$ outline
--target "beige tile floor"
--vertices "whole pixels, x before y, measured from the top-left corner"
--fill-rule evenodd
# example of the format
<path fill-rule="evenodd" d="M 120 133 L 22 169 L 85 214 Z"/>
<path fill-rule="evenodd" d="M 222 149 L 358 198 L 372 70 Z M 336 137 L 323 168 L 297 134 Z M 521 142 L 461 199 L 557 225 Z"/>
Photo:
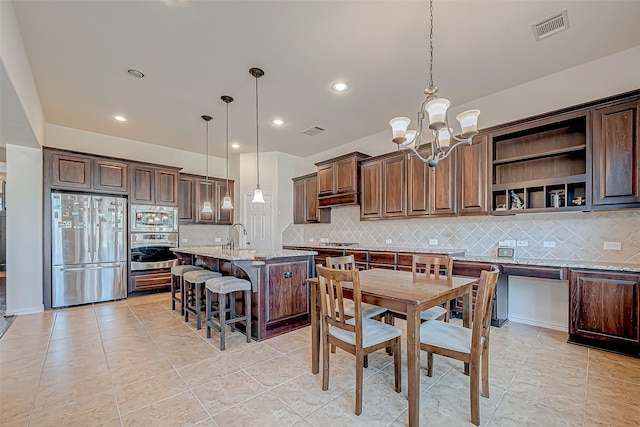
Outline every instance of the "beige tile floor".
<path fill-rule="evenodd" d="M 170 310 L 169 294 L 158 294 L 118 302 L 19 316 L 0 342 L 0 425 L 5 426 L 304 426 L 402 426 L 407 425 L 406 366 L 403 371 L 403 393 L 393 393 L 393 360 L 382 352 L 371 355 L 369 368 L 365 370 L 363 415 L 353 415 L 355 370 L 353 356 L 340 351 L 332 355 L 330 389 L 321 391 L 321 375 L 310 374 L 310 332 L 307 328 L 259 343 L 246 344 L 244 336 L 236 332 L 228 338 L 226 351 L 220 353 L 217 340 L 207 340 L 204 329 L 196 332 L 194 322 L 185 324 L 177 312 Z M 566 334 L 510 322 L 505 327 L 492 330 L 490 399 L 481 398 L 481 425 L 498 426 L 640 426 L 640 360 L 566 344 Z M 421 376 L 421 426 L 469 426 L 468 380 L 460 363 L 436 356 L 434 377 Z"/>

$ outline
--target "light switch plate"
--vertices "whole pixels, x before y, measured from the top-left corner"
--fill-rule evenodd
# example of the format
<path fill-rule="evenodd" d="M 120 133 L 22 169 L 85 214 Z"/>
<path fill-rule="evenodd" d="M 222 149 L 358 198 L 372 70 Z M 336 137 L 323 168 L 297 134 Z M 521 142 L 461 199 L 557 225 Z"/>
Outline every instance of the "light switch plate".
<path fill-rule="evenodd" d="M 217 243 L 221 242 L 221 238 L 217 237 L 213 240 Z"/>
<path fill-rule="evenodd" d="M 392 239 L 386 239 L 385 242 L 385 244 L 392 244 Z"/>
<path fill-rule="evenodd" d="M 612 250 L 621 251 L 621 242 L 604 242 L 603 247 L 604 250 Z"/>
<path fill-rule="evenodd" d="M 186 238 L 182 238 L 181 241 L 183 243 L 188 243 L 188 239 Z"/>
<path fill-rule="evenodd" d="M 321 237 L 320 240 L 321 243 L 325 243 L 329 242 L 329 239 L 324 237 Z"/>
<path fill-rule="evenodd" d="M 438 239 L 429 239 L 429 244 L 432 245 L 438 245 Z"/>
<path fill-rule="evenodd" d="M 309 237 L 309 242 L 312 242 L 310 243 L 314 242 L 315 239 L 312 237 L 310 239 Z"/>
<path fill-rule="evenodd" d="M 552 248 L 556 247 L 556 242 L 554 241 L 544 241 L 543 243 L 543 247 L 548 248 Z"/>
<path fill-rule="evenodd" d="M 521 240 L 517 241 L 517 246 L 520 247 L 527 247 L 528 245 L 528 241 L 519 241 Z"/>
<path fill-rule="evenodd" d="M 505 242 L 505 246 L 507 247 L 511 247 L 515 248 L 516 246 L 516 240 L 506 240 Z"/>

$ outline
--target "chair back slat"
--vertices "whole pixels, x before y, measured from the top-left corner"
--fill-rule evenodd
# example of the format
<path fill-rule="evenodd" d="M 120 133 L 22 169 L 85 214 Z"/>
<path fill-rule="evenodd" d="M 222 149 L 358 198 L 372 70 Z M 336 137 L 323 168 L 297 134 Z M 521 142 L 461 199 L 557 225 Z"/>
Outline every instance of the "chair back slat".
<path fill-rule="evenodd" d="M 326 257 L 326 265 L 328 268 L 344 270 L 354 270 L 356 269 L 354 257 L 353 255 L 346 255 L 348 256 L 330 257 Z"/>
<path fill-rule="evenodd" d="M 433 275 L 435 279 L 440 279 L 442 275 L 449 280 L 452 277 L 453 259 L 449 257 L 436 257 L 424 255 L 414 255 L 412 263 L 412 272 L 414 277 L 417 277 L 420 273 L 421 266 L 424 266 L 424 273 L 428 276 Z"/>
<path fill-rule="evenodd" d="M 490 271 L 481 271 L 473 317 L 472 332 L 472 349 L 480 345 L 482 337 L 487 335 L 489 332 L 492 308 L 492 302 L 499 273 L 497 269 L 493 269 Z"/>
<path fill-rule="evenodd" d="M 359 274 L 358 270 L 341 270 L 328 268 L 318 264 L 316 268 L 319 284 L 323 327 L 333 326 L 356 334 L 356 342 L 360 341 L 361 346 L 362 334 L 361 298 Z M 346 283 L 352 284 L 353 290 L 354 311 L 355 325 L 347 324 L 344 314 L 344 305 L 343 288 Z"/>

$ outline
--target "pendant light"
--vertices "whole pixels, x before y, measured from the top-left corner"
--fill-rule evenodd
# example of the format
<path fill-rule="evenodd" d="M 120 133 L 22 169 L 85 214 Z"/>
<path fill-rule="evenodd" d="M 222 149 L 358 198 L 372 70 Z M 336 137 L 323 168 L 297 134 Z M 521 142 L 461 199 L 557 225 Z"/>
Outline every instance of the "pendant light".
<path fill-rule="evenodd" d="M 208 170 L 208 163 L 209 157 L 208 153 L 209 139 L 209 123 L 212 119 L 212 117 L 207 115 L 202 115 L 201 117 L 206 123 L 206 144 L 205 148 L 206 164 L 206 196 L 207 196 L 203 206 L 202 213 L 213 213 L 210 200 L 209 199 L 209 193 Z"/>
<path fill-rule="evenodd" d="M 223 205 L 222 203 L 221 209 L 233 209 L 229 191 L 229 104 L 235 100 L 232 97 L 224 95 L 226 96 L 221 96 L 221 100 L 226 103 L 226 194 L 223 200 Z"/>
<path fill-rule="evenodd" d="M 256 161 L 257 183 L 253 198 L 252 203 L 265 203 L 262 190 L 260 187 L 259 178 L 259 134 L 258 130 L 259 126 L 258 113 L 258 79 L 264 75 L 264 71 L 259 68 L 252 68 L 248 71 L 255 79 L 255 89 L 256 111 Z"/>

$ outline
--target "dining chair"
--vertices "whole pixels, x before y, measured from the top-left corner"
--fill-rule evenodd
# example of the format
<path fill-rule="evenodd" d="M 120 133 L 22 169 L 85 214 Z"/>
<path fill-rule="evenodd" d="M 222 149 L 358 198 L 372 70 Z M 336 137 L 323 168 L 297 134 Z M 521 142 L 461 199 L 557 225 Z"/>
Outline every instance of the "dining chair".
<path fill-rule="evenodd" d="M 433 354 L 437 354 L 462 361 L 469 364 L 470 390 L 471 422 L 476 425 L 480 424 L 479 390 L 480 382 L 480 366 L 482 370 L 482 387 L 481 396 L 489 398 L 489 344 L 492 301 L 499 273 L 497 267 L 492 267 L 492 271 L 482 271 L 480 276 L 471 329 L 445 322 L 435 322 L 431 321 L 423 323 L 420 328 L 420 334 L 421 350 L 427 352 L 427 376 L 432 376 L 433 370 Z"/>
<path fill-rule="evenodd" d="M 329 268 L 343 270 L 356 270 L 356 268 L 353 254 L 348 256 L 330 257 L 326 257 L 326 266 Z M 376 318 L 381 319 L 383 315 L 387 315 L 388 311 L 386 308 L 366 303 L 361 303 L 362 317 L 365 318 Z M 344 303 L 345 312 L 344 313 L 347 318 L 354 317 L 354 305 L 352 300 L 346 299 Z"/>
<path fill-rule="evenodd" d="M 436 257 L 424 255 L 414 255 L 412 263 L 412 273 L 414 278 L 420 276 L 422 268 L 427 277 L 433 275 L 436 280 L 442 277 L 449 279 L 452 277 L 453 259 L 449 257 Z M 438 306 L 432 307 L 422 312 L 420 316 L 422 321 L 437 320 L 442 320 L 449 321 L 450 311 L 450 301 L 447 301 L 443 306 Z"/>
<path fill-rule="evenodd" d="M 323 370 L 322 387 L 324 391 L 328 390 L 329 382 L 329 365 L 330 359 L 329 346 L 334 345 L 354 355 L 356 359 L 356 388 L 354 413 L 359 416 L 362 411 L 364 357 L 373 352 L 391 346 L 394 354 L 395 392 L 401 392 L 401 340 L 402 330 L 390 325 L 362 317 L 362 300 L 359 271 L 357 269 L 347 270 L 331 269 L 318 264 L 316 268 L 319 283 L 322 323 L 322 336 Z M 354 316 L 349 319 L 345 319 L 344 312 L 344 305 L 345 301 L 343 287 L 346 285 L 353 290 Z"/>

